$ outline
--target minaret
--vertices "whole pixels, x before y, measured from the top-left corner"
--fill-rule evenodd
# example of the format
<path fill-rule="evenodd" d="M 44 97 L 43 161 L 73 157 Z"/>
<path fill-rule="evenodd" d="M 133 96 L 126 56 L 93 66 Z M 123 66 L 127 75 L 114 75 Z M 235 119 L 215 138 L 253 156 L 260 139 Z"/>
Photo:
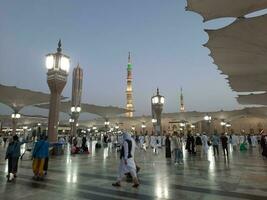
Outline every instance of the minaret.
<path fill-rule="evenodd" d="M 80 106 L 81 102 L 82 90 L 83 74 L 83 71 L 79 64 L 78 64 L 76 68 L 73 69 L 72 86 L 72 106 Z"/>
<path fill-rule="evenodd" d="M 71 122 L 71 134 L 74 136 L 76 136 L 77 132 L 76 126 L 78 122 L 79 115 L 81 110 L 79 112 L 77 109 L 78 107 L 81 108 L 82 87 L 83 79 L 83 71 L 79 64 L 78 64 L 76 68 L 73 69 L 72 82 L 72 92 L 71 107 L 75 107 L 74 112 L 72 110 L 72 114 L 71 118 L 74 120 L 72 124 Z"/>
<path fill-rule="evenodd" d="M 127 113 L 126 112 L 126 117 L 133 117 L 133 109 L 134 111 L 133 102 L 133 98 L 132 81 L 132 69 L 131 56 L 130 51 L 128 57 L 127 74 L 127 81 L 126 98 L 126 109 L 132 111 Z"/>
<path fill-rule="evenodd" d="M 180 112 L 184 112 L 185 110 L 184 104 L 183 93 L 182 88 L 181 86 L 180 93 Z"/>

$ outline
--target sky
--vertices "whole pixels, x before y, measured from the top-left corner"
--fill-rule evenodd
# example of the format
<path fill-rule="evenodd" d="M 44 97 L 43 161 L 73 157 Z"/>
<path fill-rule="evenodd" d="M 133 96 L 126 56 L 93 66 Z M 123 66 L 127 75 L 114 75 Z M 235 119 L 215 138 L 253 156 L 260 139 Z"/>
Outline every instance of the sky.
<path fill-rule="evenodd" d="M 133 82 L 135 115 L 146 115 L 151 113 L 150 98 L 156 91 L 157 86 L 165 99 L 164 112 L 177 112 L 179 108 L 179 97 L 180 87 L 183 87 L 185 104 L 185 110 L 190 111 L 203 111 L 228 110 L 241 108 L 235 100 L 236 93 L 232 92 L 226 81 L 225 76 L 220 74 L 209 55 L 210 51 L 202 45 L 208 41 L 208 35 L 204 32 L 205 28 L 218 28 L 230 23 L 233 19 L 213 21 L 203 24 L 201 15 L 191 12 L 185 11 L 186 1 L 182 0 L 90 0 L 23 0 L 0 0 L 0 84 L 16 86 L 22 88 L 50 93 L 46 81 L 45 55 L 56 51 L 58 39 L 62 40 L 63 53 L 71 57 L 71 70 L 79 63 L 84 71 L 83 93 L 82 102 L 100 105 L 111 105 L 125 107 L 126 101 L 126 73 L 128 52 L 132 52 L 133 72 Z M 64 96 L 71 97 L 71 72 L 63 92 Z M 1 104 L 0 113 L 10 112 Z"/>

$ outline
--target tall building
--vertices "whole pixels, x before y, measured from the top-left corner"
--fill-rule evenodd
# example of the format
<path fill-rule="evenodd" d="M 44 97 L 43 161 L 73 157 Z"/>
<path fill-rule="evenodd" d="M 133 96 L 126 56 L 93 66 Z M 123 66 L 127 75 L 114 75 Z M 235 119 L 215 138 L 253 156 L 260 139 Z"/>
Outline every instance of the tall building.
<path fill-rule="evenodd" d="M 81 104 L 82 90 L 83 76 L 83 72 L 82 68 L 78 64 L 76 68 L 73 69 L 72 84 L 72 92 L 71 107 L 72 111 L 71 109 L 72 114 L 71 116 L 72 120 L 74 120 L 71 124 L 71 134 L 74 136 L 76 136 L 77 132 L 77 128 L 79 115 L 81 110 Z"/>
<path fill-rule="evenodd" d="M 182 88 L 181 86 L 180 93 L 180 112 L 184 112 L 185 111 L 184 102 L 183 93 Z"/>
<path fill-rule="evenodd" d="M 131 112 L 126 113 L 126 117 L 133 117 L 134 106 L 133 105 L 133 98 L 132 81 L 132 69 L 131 56 L 130 51 L 128 57 L 127 74 L 127 80 L 126 97 L 126 109 L 130 110 Z"/>
<path fill-rule="evenodd" d="M 81 102 L 82 90 L 83 74 L 83 72 L 82 68 L 78 64 L 76 68 L 73 69 L 72 84 L 72 106 L 80 106 Z"/>

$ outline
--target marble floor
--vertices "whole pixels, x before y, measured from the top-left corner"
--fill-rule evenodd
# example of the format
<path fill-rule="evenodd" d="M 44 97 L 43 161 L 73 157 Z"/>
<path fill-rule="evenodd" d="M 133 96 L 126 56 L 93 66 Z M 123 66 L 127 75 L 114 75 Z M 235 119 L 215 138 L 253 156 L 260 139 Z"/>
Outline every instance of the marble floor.
<path fill-rule="evenodd" d="M 99 199 L 108 200 L 123 199 L 127 200 L 134 199 L 178 199 L 185 200 L 189 199 L 200 200 L 233 200 L 242 199 L 263 200 L 267 200 L 267 161 L 262 158 L 257 147 L 244 152 L 231 152 L 228 160 L 222 155 L 218 158 L 214 158 L 210 149 L 207 156 L 189 156 L 184 150 L 184 165 L 176 165 L 170 160 L 166 159 L 164 149 L 161 149 L 159 155 L 154 155 L 151 149 L 146 152 L 137 149 L 136 156 L 136 161 L 141 168 L 139 176 L 141 184 L 139 188 L 133 188 L 131 183 L 123 182 L 122 188 L 115 188 L 111 185 L 116 179 L 119 156 L 115 150 L 111 150 L 107 148 L 95 149 L 90 146 L 91 152 L 89 155 L 77 155 L 73 156 L 66 153 L 62 156 L 52 157 L 49 164 L 49 171 L 45 180 L 41 182 L 32 180 L 31 161 L 27 154 L 19 164 L 19 169 L 18 176 L 15 182 L 7 182 L 5 177 L 7 169 L 7 164 L 4 158 L 5 149 L 1 145 L 0 150 L 0 199 L 7 200 L 41 200 L 45 199 L 52 200 L 62 199 L 66 200 L 91 199 Z"/>

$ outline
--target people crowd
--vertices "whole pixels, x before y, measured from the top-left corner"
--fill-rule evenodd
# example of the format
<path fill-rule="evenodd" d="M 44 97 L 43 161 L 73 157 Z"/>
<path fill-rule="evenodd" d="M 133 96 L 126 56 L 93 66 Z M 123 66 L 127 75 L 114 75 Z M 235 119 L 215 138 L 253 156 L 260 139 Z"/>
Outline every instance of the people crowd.
<path fill-rule="evenodd" d="M 120 154 L 120 161 L 118 169 L 118 174 L 117 181 L 112 185 L 116 187 L 120 187 L 123 176 L 125 175 L 133 181 L 133 187 L 138 187 L 140 183 L 138 182 L 137 174 L 140 169 L 134 158 L 135 150 L 137 148 L 144 153 L 150 151 L 156 156 L 161 153 L 161 149 L 165 148 L 165 158 L 172 160 L 175 165 L 182 165 L 184 162 L 184 156 L 186 152 L 190 156 L 206 157 L 210 148 L 216 158 L 222 155 L 225 159 L 229 157 L 229 149 L 234 152 L 241 152 L 258 147 L 261 149 L 262 156 L 266 159 L 267 157 L 267 135 L 263 131 L 259 134 L 246 134 L 243 132 L 240 134 L 236 134 L 233 130 L 229 133 L 224 132 L 220 134 L 215 130 L 213 133 L 209 134 L 205 133 L 192 133 L 190 130 L 185 133 L 181 132 L 179 133 L 175 131 L 171 133 L 164 132 L 164 135 L 156 135 L 153 131 L 150 135 L 147 131 L 139 134 L 123 131 L 119 134 L 110 132 L 110 133 L 105 132 L 100 135 L 81 135 L 66 137 L 60 137 L 58 143 L 64 146 L 69 142 L 71 154 L 89 153 L 89 145 L 90 141 L 97 141 L 95 145 L 96 148 L 101 148 L 101 145 L 109 149 L 116 149 Z M 6 149 L 6 154 L 5 158 L 8 162 L 8 169 L 7 180 L 11 181 L 17 178 L 19 157 L 22 159 L 21 152 L 21 145 L 25 143 L 28 144 L 32 142 L 31 153 L 32 160 L 33 180 L 43 180 L 48 171 L 49 151 L 51 144 L 50 145 L 45 135 L 41 134 L 31 139 L 19 137 L 15 135 L 12 137 L 0 137 L 0 145 L 4 145 Z"/>

